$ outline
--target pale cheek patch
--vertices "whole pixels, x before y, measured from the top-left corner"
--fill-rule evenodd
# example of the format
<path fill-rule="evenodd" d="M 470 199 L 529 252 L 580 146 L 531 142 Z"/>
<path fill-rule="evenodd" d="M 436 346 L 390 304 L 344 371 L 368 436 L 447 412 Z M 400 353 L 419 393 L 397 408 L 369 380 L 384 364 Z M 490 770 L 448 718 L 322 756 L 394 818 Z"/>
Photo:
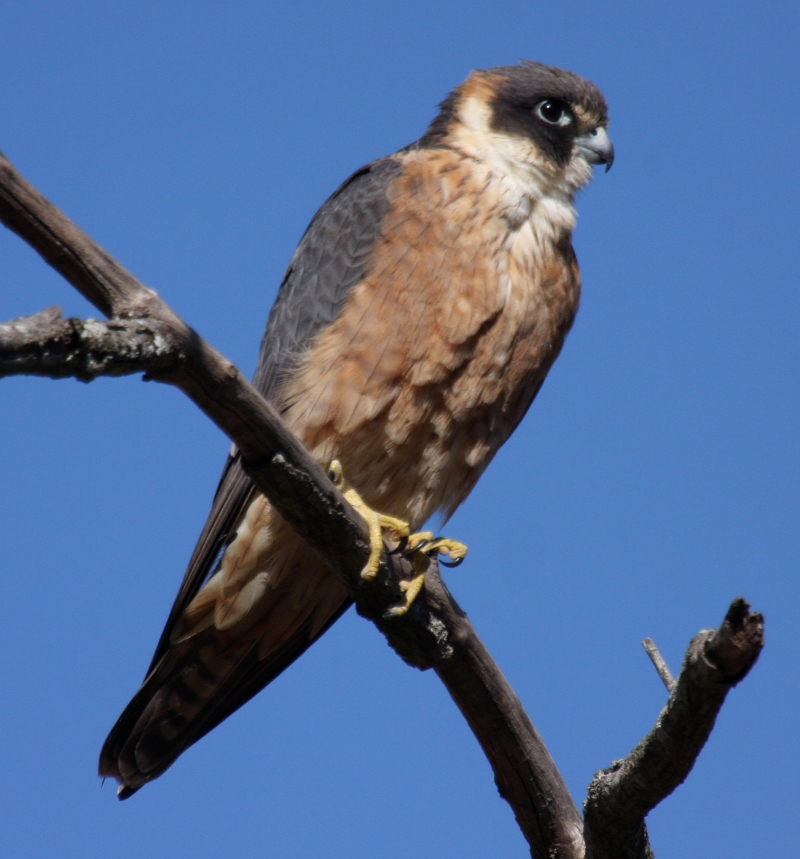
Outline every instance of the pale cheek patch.
<path fill-rule="evenodd" d="M 514 199 L 509 208 L 509 224 L 515 229 L 521 212 L 513 210 L 521 198 L 537 200 L 549 197 L 560 198 L 568 207 L 577 191 L 592 178 L 592 169 L 576 149 L 569 163 L 564 167 L 559 167 L 543 155 L 533 141 L 526 137 L 496 132 L 491 128 L 492 114 L 489 106 L 494 94 L 486 80 L 470 80 L 457 110 L 457 120 L 453 123 L 448 139 L 463 153 L 483 163 L 512 187 L 511 195 Z M 578 105 L 575 109 L 579 122 L 592 125 L 591 117 Z"/>

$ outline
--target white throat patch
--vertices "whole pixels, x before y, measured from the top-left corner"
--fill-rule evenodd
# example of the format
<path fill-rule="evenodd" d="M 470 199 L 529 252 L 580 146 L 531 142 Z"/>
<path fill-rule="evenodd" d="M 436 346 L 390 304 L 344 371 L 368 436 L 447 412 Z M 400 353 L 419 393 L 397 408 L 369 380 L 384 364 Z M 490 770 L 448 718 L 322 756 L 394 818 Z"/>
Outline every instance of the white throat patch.
<path fill-rule="evenodd" d="M 533 141 L 527 138 L 495 131 L 491 127 L 491 110 L 486 101 L 471 94 L 462 99 L 448 137 L 453 146 L 466 156 L 475 159 L 489 171 L 489 181 L 500 185 L 500 192 L 507 210 L 504 214 L 512 229 L 519 229 L 527 220 L 540 240 L 551 241 L 574 228 L 576 219 L 573 202 L 576 192 L 592 178 L 592 168 L 576 148 L 574 154 L 567 166 L 559 167 L 543 155 Z"/>

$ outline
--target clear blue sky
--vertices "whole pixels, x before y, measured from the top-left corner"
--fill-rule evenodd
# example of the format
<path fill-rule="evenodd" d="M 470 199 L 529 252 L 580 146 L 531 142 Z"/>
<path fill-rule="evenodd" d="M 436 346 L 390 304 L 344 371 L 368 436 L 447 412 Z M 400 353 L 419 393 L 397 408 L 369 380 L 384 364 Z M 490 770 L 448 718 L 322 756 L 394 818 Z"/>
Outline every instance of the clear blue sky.
<path fill-rule="evenodd" d="M 800 11 L 796 3 L 733 3 L 347 2 L 29 2 L 6 4 L 0 36 L 0 147 L 33 183 L 248 374 L 253 371 L 262 327 L 284 268 L 314 210 L 350 171 L 419 137 L 443 96 L 473 68 L 536 58 L 594 79 L 608 97 L 618 161 L 582 195 L 575 242 L 584 277 L 584 302 L 566 346 L 531 412 L 447 530 L 470 544 L 470 560 L 446 579 L 520 696 L 580 803 L 593 772 L 627 753 L 654 721 L 666 695 L 639 642 L 652 635 L 676 672 L 688 641 L 700 628 L 718 625 L 731 599 L 741 594 L 766 615 L 767 647 L 748 680 L 733 691 L 689 781 L 648 820 L 657 857 L 785 856 L 796 852 L 800 691 L 797 665 L 798 607 L 799 269 Z M 3 584 L 0 679 L 0 855 L 11 857 L 347 857 L 520 857 L 527 850 L 476 743 L 436 678 L 404 666 L 371 626 L 351 613 L 269 689 L 182 757 L 166 775 L 123 804 L 94 776 L 100 743 L 142 677 L 213 493 L 228 442 L 180 393 L 133 378 L 93 382 L 14 379 L 0 382 L 0 538 Z M 0 232 L 0 319 L 60 304 L 69 315 L 98 315 L 15 236 Z"/>

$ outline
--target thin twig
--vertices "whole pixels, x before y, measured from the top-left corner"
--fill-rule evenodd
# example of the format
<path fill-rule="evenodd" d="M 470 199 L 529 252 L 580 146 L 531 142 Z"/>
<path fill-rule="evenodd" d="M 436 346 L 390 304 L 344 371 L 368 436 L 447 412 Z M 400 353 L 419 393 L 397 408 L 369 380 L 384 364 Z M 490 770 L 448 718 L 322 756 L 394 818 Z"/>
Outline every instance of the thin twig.
<path fill-rule="evenodd" d="M 651 638 L 647 637 L 641 643 L 649 656 L 668 692 L 671 693 L 675 685 L 675 681 L 666 663 L 654 642 Z"/>

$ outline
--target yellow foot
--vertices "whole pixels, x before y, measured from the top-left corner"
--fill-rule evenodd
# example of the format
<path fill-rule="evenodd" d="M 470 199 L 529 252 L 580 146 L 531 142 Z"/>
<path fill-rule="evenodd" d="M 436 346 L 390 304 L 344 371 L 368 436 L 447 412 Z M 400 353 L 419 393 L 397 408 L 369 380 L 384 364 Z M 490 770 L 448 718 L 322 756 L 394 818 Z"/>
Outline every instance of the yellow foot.
<path fill-rule="evenodd" d="M 454 567 L 459 565 L 467 555 L 468 547 L 464 544 L 451 539 L 442 537 L 434 538 L 432 532 L 419 532 L 409 536 L 404 549 L 404 554 L 409 555 L 419 553 L 429 556 L 434 554 L 443 554 L 449 557 L 451 561 L 440 561 L 444 566 Z"/>
<path fill-rule="evenodd" d="M 425 572 L 423 567 L 427 567 L 424 556 L 420 553 L 413 556 L 413 561 L 417 575 L 409 581 L 400 581 L 400 587 L 404 593 L 405 600 L 403 605 L 393 607 L 386 611 L 383 616 L 386 619 L 400 617 L 406 614 L 423 587 L 425 578 Z"/>
<path fill-rule="evenodd" d="M 381 554 L 383 550 L 383 530 L 387 530 L 392 538 L 397 541 L 401 541 L 409 536 L 409 524 L 397 518 L 380 514 L 368 507 L 356 490 L 349 486 L 344 479 L 342 467 L 338 460 L 333 460 L 329 467 L 329 476 L 333 483 L 343 494 L 346 499 L 365 520 L 369 530 L 370 552 L 367 563 L 361 573 L 362 578 L 369 580 L 374 579 L 379 567 Z"/>
<path fill-rule="evenodd" d="M 406 614 L 423 587 L 428 563 L 427 558 L 434 554 L 444 554 L 450 556 L 451 562 L 439 561 L 444 565 L 453 567 L 461 563 L 467 553 L 467 546 L 459 542 L 446 538 L 433 538 L 432 532 L 419 532 L 409 536 L 403 549 L 403 553 L 412 557 L 417 575 L 409 581 L 400 581 L 400 587 L 404 591 L 405 601 L 403 605 L 391 608 L 383 616 L 388 619 L 402 616 Z"/>
<path fill-rule="evenodd" d="M 385 617 L 396 617 L 405 615 L 423 587 L 428 557 L 436 553 L 449 556 L 449 561 L 440 561 L 443 565 L 453 567 L 461 563 L 467 553 L 467 545 L 447 538 L 434 538 L 432 532 L 419 532 L 411 535 L 408 523 L 395 517 L 380 514 L 368 507 L 356 490 L 345 481 L 341 464 L 338 460 L 332 460 L 329 467 L 329 477 L 346 499 L 365 520 L 369 530 L 370 552 L 367 563 L 361 573 L 363 579 L 372 580 L 378 572 L 383 547 L 383 531 L 389 532 L 390 538 L 400 543 L 399 552 L 412 557 L 417 575 L 413 579 L 399 583 L 405 595 L 405 604 L 389 610 Z"/>

